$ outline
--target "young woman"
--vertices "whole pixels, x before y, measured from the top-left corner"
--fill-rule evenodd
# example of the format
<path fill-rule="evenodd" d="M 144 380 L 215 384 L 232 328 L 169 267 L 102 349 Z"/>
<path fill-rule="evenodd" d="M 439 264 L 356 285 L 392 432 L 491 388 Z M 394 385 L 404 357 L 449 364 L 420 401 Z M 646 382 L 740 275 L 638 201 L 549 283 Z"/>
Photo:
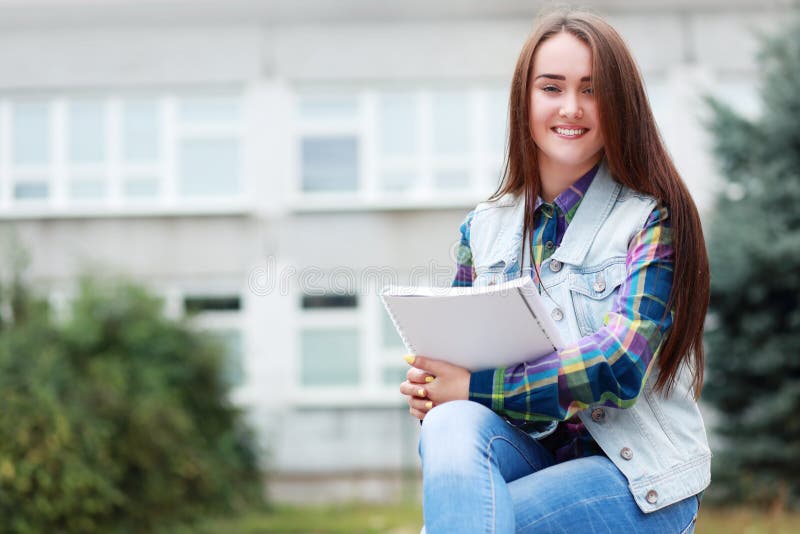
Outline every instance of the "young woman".
<path fill-rule="evenodd" d="M 423 469 L 424 519 L 427 533 L 508 532 L 692 532 L 701 494 L 710 482 L 710 455 L 703 422 L 696 404 L 703 378 L 702 334 L 709 293 L 708 261 L 697 210 L 660 139 L 635 62 L 619 34 L 598 16 L 575 12 L 546 17 L 524 45 L 511 83 L 508 167 L 498 192 L 468 215 L 463 225 L 455 285 L 484 285 L 522 276 L 532 276 L 568 345 L 542 359 L 509 367 L 474 372 L 420 355 L 406 356 L 412 367 L 400 390 L 408 396 L 411 414 L 423 421 L 420 447 Z"/>

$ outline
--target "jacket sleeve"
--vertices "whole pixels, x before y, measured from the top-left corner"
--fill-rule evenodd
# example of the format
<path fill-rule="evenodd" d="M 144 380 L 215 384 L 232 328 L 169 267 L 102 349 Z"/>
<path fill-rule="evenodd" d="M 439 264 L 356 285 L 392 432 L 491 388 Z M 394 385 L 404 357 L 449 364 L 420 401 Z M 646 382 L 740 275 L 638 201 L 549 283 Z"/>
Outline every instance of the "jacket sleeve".
<path fill-rule="evenodd" d="M 671 241 L 668 213 L 664 206 L 659 205 L 654 209 L 644 226 L 630 242 L 626 260 L 626 278 L 616 295 L 611 309 L 606 315 L 603 326 L 596 332 L 541 359 L 508 367 L 474 372 L 471 377 L 469 398 L 513 419 L 532 421 L 543 420 L 565 420 L 591 404 L 601 404 L 622 408 L 629 407 L 635 403 L 657 358 L 658 352 L 672 323 L 672 314 L 666 310 L 672 286 L 674 257 Z"/>
<path fill-rule="evenodd" d="M 474 277 L 473 260 L 470 244 L 470 231 L 472 219 L 475 211 L 471 211 L 466 217 L 460 227 L 460 239 L 456 249 L 456 273 L 452 285 L 454 287 L 468 287 L 472 286 Z"/>

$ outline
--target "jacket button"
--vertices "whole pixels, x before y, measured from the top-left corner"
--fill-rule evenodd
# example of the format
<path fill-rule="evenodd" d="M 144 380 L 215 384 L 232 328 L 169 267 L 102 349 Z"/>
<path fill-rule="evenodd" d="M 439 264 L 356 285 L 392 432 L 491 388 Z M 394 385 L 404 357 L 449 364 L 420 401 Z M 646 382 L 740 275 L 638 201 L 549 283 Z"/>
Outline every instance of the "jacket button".
<path fill-rule="evenodd" d="M 596 408 L 592 410 L 591 415 L 591 419 L 596 422 L 599 422 L 605 419 L 605 411 L 601 408 Z"/>
<path fill-rule="evenodd" d="M 560 271 L 562 267 L 562 263 L 560 261 L 556 260 L 551 260 L 549 264 L 550 270 L 554 272 L 558 272 Z"/>
<path fill-rule="evenodd" d="M 563 318 L 563 313 L 561 309 L 559 308 L 554 308 L 551 313 L 551 316 L 553 320 L 557 321 L 561 321 Z"/>
<path fill-rule="evenodd" d="M 658 493 L 654 490 L 649 490 L 646 495 L 646 501 L 650 504 L 655 504 L 658 500 Z"/>
<path fill-rule="evenodd" d="M 594 282 L 593 287 L 594 291 L 599 293 L 604 291 L 606 287 L 606 284 L 603 279 L 599 279 Z"/>
<path fill-rule="evenodd" d="M 620 456 L 624 459 L 630 461 L 633 457 L 633 452 L 630 448 L 626 447 L 623 447 L 620 452 Z"/>

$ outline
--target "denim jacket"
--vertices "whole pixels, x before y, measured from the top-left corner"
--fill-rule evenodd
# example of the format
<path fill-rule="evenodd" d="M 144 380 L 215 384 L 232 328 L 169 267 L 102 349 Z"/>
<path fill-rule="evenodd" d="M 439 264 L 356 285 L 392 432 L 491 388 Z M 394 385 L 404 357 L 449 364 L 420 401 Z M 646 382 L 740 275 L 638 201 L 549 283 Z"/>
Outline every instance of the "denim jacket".
<path fill-rule="evenodd" d="M 710 453 L 703 421 L 691 389 L 692 376 L 688 367 L 682 366 L 670 396 L 666 396 L 653 390 L 658 374 L 656 361 L 633 406 L 625 409 L 591 406 L 578 414 L 595 441 L 628 480 L 631 493 L 641 510 L 646 513 L 654 511 L 699 493 L 710 484 Z M 614 182 L 603 162 L 567 230 L 560 247 L 540 267 L 542 297 L 567 344 L 599 329 L 616 293 L 626 277 L 626 259 L 629 242 L 642 227 L 657 202 L 653 199 Z M 470 241 L 475 272 L 474 286 L 482 286 L 531 274 L 530 259 L 521 257 L 524 202 L 520 197 L 506 196 L 496 201 L 479 204 L 472 221 Z"/>

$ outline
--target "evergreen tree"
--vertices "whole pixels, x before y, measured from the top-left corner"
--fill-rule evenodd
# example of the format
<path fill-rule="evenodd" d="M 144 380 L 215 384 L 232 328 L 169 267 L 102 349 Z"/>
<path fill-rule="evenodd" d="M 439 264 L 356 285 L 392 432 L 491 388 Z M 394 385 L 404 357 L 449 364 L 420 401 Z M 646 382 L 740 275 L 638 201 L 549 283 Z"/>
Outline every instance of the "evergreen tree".
<path fill-rule="evenodd" d="M 711 125 L 718 164 L 728 184 L 718 199 L 708 232 L 712 277 L 711 308 L 706 338 L 708 353 L 704 399 L 714 406 L 720 415 L 714 430 L 722 442 L 715 459 L 713 493 L 778 506 L 800 507 L 800 21 L 795 19 L 773 37 L 764 37 L 759 62 L 762 71 L 759 87 L 763 107 L 759 118 L 748 120 L 713 98 L 709 100 L 712 111 Z"/>

